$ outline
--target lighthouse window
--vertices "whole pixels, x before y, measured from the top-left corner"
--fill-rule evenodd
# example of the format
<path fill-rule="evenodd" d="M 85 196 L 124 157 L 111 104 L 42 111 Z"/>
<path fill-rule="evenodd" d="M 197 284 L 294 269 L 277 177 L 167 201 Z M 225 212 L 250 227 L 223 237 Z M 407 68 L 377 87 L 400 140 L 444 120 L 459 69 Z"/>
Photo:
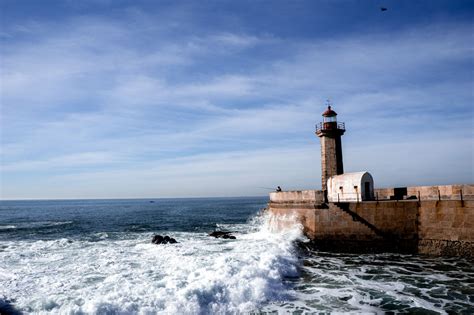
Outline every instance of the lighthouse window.
<path fill-rule="evenodd" d="M 332 116 L 330 117 L 324 117 L 324 122 L 336 122 L 337 120 L 336 121 L 336 116 Z"/>

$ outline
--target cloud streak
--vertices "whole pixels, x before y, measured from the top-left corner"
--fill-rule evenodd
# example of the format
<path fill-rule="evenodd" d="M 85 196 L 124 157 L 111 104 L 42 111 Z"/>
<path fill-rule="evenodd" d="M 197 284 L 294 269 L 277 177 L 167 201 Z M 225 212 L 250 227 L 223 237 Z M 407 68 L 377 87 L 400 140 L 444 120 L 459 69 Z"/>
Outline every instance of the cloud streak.
<path fill-rule="evenodd" d="M 348 153 L 344 164 L 350 170 L 375 169 L 382 185 L 425 184 L 438 180 L 446 182 L 467 182 L 472 176 L 473 149 L 468 140 L 472 137 L 472 64 L 471 25 L 461 23 L 446 23 L 418 26 L 387 34 L 373 33 L 334 38 L 282 38 L 275 34 L 254 34 L 228 29 L 217 32 L 207 29 L 194 20 L 155 23 L 160 16 L 133 9 L 121 18 L 88 16 L 66 18 L 59 26 L 49 22 L 26 23 L 2 30 L 9 45 L 2 50 L 1 111 L 2 198 L 104 197 L 253 195 L 265 193 L 251 188 L 285 183 L 287 187 L 319 187 L 319 144 L 313 130 L 327 97 L 332 97 L 342 120 L 346 121 L 348 129 L 343 141 Z M 397 180 L 388 165 L 407 170 L 407 175 Z M 195 31 L 179 32 L 184 24 L 195 25 Z M 33 191 L 25 174 L 40 183 Z M 409 152 L 414 157 L 404 158 L 396 152 Z M 429 156 L 431 163 L 425 164 L 418 156 Z M 17 40 L 9 34 L 23 33 Z M 435 170 L 438 164 L 444 171 Z M 99 193 L 93 187 L 102 187 Z"/>

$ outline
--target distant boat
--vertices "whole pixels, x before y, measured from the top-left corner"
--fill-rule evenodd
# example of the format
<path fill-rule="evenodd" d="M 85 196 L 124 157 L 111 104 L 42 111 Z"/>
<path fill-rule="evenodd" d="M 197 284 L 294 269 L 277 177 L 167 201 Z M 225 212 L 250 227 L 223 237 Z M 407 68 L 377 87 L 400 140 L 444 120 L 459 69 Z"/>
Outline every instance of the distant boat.
<path fill-rule="evenodd" d="M 155 202 L 152 200 L 148 202 L 153 203 Z"/>

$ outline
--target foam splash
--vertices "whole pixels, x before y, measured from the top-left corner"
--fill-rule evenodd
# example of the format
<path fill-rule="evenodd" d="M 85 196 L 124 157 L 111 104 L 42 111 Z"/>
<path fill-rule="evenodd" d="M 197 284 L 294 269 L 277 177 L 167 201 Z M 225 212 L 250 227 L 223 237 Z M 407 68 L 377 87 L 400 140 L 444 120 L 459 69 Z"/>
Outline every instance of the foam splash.
<path fill-rule="evenodd" d="M 294 285 L 294 294 L 295 300 L 285 304 L 275 305 L 269 309 L 281 312 L 292 312 L 296 311 L 314 313 L 322 312 L 341 313 L 364 313 L 377 314 L 387 312 L 445 314 L 474 314 L 474 299 L 472 293 L 472 282 L 474 278 L 474 268 L 471 261 L 464 260 L 460 258 L 441 258 L 391 254 L 363 255 L 324 253 L 314 252 L 304 260 L 300 280 Z"/>
<path fill-rule="evenodd" d="M 0 225 L 0 230 L 8 230 L 17 228 L 17 226 L 13 225 Z"/>
<path fill-rule="evenodd" d="M 300 228 L 296 227 L 277 233 L 272 230 L 271 218 L 263 216 L 246 225 L 235 225 L 233 230 L 237 231 L 237 240 L 224 240 L 211 238 L 205 234 L 183 232 L 169 234 L 181 242 L 174 245 L 155 245 L 150 243 L 151 234 L 130 233 L 126 239 L 110 239 L 102 234 L 99 241 L 94 242 L 60 239 L 49 241 L 27 241 L 4 242 L 4 250 L 0 252 L 0 297 L 15 301 L 15 306 L 21 310 L 34 313 L 111 313 L 214 314 L 245 313 L 255 311 L 265 304 L 288 299 L 290 294 L 283 281 L 285 277 L 297 276 L 297 258 L 294 252 L 293 241 L 302 237 Z"/>
<path fill-rule="evenodd" d="M 41 222 L 32 222 L 18 223 L 15 225 L 9 225 L 11 224 L 4 225 L 0 225 L 0 230 L 10 230 L 19 229 L 17 230 L 38 229 L 56 227 L 73 224 L 73 221 L 45 221 Z"/>

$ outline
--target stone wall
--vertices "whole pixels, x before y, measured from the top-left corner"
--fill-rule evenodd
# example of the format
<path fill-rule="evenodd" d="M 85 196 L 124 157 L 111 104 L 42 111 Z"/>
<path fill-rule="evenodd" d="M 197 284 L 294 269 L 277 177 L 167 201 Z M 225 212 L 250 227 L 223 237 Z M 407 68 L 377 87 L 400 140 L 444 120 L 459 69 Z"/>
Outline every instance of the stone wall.
<path fill-rule="evenodd" d="M 322 190 L 326 190 L 327 181 L 330 177 L 335 175 L 342 174 L 344 170 L 342 162 L 341 134 L 337 129 L 332 131 L 326 131 L 318 135 L 321 141 L 321 180 Z"/>
<path fill-rule="evenodd" d="M 400 191 L 405 190 L 404 196 L 399 199 L 406 199 L 408 198 L 417 199 L 419 196 L 421 200 L 461 200 L 461 192 L 464 200 L 474 200 L 474 185 L 466 184 L 464 185 L 450 185 L 428 186 L 398 187 L 400 188 L 379 188 L 374 190 L 376 197 L 380 200 L 398 199 L 395 198 L 397 194 L 396 190 Z"/>
<path fill-rule="evenodd" d="M 432 200 L 393 200 L 352 203 L 323 203 L 323 197 L 320 191 L 309 190 L 305 191 L 282 192 L 270 194 L 270 202 L 267 209 L 274 216 L 286 218 L 284 225 L 302 224 L 305 233 L 317 247 L 325 250 L 348 251 L 357 251 L 361 249 L 406 252 L 436 255 L 448 255 L 474 257 L 474 200 L 444 200 L 440 201 Z M 429 197 L 433 190 L 426 189 L 424 196 Z M 447 195 L 450 189 L 459 189 L 454 185 L 444 191 Z"/>
<path fill-rule="evenodd" d="M 417 235 L 417 217 L 418 205 L 416 202 L 408 201 L 389 201 L 385 202 L 371 202 L 349 203 L 349 209 L 364 219 L 374 227 L 386 235 L 392 236 L 401 239 L 414 239 Z"/>
<path fill-rule="evenodd" d="M 324 196 L 322 191 L 318 190 L 303 190 L 301 191 L 293 191 L 271 192 L 269 195 L 271 202 L 280 203 L 289 203 L 310 202 L 319 203 L 324 201 Z"/>
<path fill-rule="evenodd" d="M 278 224 L 280 228 L 284 228 L 290 225 L 301 223 L 303 226 L 305 234 L 314 237 L 315 230 L 313 229 L 316 227 L 315 220 L 315 211 L 313 211 L 323 203 L 324 199 L 323 192 L 318 190 L 306 190 L 302 191 L 294 191 L 274 192 L 270 193 L 270 198 L 269 209 L 271 213 L 283 219 L 275 221 L 275 224 Z"/>
<path fill-rule="evenodd" d="M 462 202 L 453 200 L 446 200 L 444 201 L 421 201 L 419 209 L 419 245 L 418 247 L 419 253 L 434 255 L 446 255 L 450 256 L 455 255 L 474 257 L 474 201 L 472 200 Z"/>
<path fill-rule="evenodd" d="M 281 200 L 277 201 L 273 200 L 269 204 L 267 211 L 273 215 L 285 219 L 277 221 L 280 229 L 293 224 L 299 224 L 303 225 L 303 231 L 316 247 L 326 250 L 345 251 L 361 251 L 376 248 L 385 251 L 392 251 L 403 246 L 404 252 L 412 252 L 417 243 L 417 228 L 416 224 L 417 210 L 417 202 L 401 201 L 346 203 L 337 204 L 333 203 L 325 204 L 320 202 L 308 201 L 289 202 Z"/>

